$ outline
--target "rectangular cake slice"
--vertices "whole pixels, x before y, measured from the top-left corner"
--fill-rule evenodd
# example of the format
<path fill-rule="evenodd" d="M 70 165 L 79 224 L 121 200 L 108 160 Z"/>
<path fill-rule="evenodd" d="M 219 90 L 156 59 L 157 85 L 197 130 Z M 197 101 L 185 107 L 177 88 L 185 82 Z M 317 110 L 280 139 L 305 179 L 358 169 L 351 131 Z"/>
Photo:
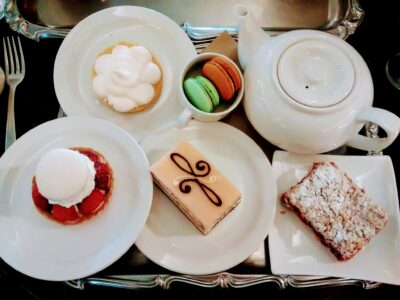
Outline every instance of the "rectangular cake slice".
<path fill-rule="evenodd" d="M 212 229 L 240 202 L 241 194 L 216 168 L 207 158 L 186 141 L 183 141 L 178 144 L 151 167 L 151 173 L 155 182 L 169 197 L 175 204 L 205 236 Z"/>
<path fill-rule="evenodd" d="M 363 189 L 357 186 L 348 175 L 341 171 L 334 162 L 320 162 L 314 164 L 312 169 L 309 174 L 287 192 L 282 195 L 281 199 L 286 206 L 294 210 L 302 221 L 309 225 L 314 231 L 324 245 L 328 247 L 338 260 L 345 261 L 350 259 L 366 246 L 371 239 L 387 224 L 387 215 L 376 203 L 367 196 Z"/>

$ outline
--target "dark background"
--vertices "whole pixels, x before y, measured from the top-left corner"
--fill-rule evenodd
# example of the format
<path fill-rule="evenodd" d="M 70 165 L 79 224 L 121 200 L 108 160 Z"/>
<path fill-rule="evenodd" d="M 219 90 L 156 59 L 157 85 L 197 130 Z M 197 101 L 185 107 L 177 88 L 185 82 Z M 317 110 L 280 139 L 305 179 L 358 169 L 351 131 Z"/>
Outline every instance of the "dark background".
<path fill-rule="evenodd" d="M 182 285 L 173 286 L 171 290 L 165 291 L 158 289 L 143 291 L 124 290 L 96 287 L 88 287 L 83 292 L 69 287 L 63 283 L 48 282 L 30 278 L 14 270 L 0 259 L 0 299 L 16 298 L 20 296 L 26 299 L 59 299 L 103 297 L 134 298 L 138 296 L 153 296 L 172 297 L 193 294 L 201 296 L 246 296 L 255 292 L 263 297 L 299 297 L 331 299 L 346 299 L 378 297 L 400 294 L 400 287 L 385 285 L 373 290 L 366 291 L 359 287 L 345 287 L 318 289 L 289 289 L 281 291 L 275 286 L 270 284 L 241 290 L 215 288 L 211 289 L 190 288 Z M 375 93 L 374 106 L 390 110 L 400 116 L 400 91 L 396 89 L 390 84 L 385 75 L 385 63 L 389 57 L 400 51 L 400 5 L 393 1 L 364 1 L 360 3 L 366 13 L 363 22 L 354 35 L 350 36 L 347 40 L 360 53 L 367 63 L 373 78 Z M 17 89 L 15 111 L 18 137 L 34 127 L 46 121 L 56 118 L 59 106 L 55 94 L 53 84 L 53 67 L 56 54 L 62 40 L 56 39 L 45 39 L 38 43 L 21 36 L 27 68 L 25 79 Z M 400 178 L 400 138 L 395 143 L 384 151 L 384 154 L 391 156 L 397 177 Z M 8 87 L 0 97 L 0 140 L 3 146 L 6 118 Z M 13 33 L 5 21 L 0 20 L 0 37 L 6 36 Z M 4 152 L 1 146 L 0 155 Z M 4 65 L 1 57 L 0 64 Z"/>

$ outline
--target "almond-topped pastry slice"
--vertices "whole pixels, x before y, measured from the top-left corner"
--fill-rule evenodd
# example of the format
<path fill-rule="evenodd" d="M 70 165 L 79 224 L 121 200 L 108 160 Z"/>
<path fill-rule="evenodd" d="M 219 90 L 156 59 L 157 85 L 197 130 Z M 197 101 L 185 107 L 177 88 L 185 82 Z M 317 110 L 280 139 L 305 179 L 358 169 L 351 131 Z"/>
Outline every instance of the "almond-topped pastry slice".
<path fill-rule="evenodd" d="M 182 141 L 167 153 L 157 162 L 151 168 L 151 172 L 155 182 L 168 196 L 175 204 L 205 236 L 208 233 L 230 212 L 237 206 L 240 201 L 241 195 L 238 189 L 226 179 L 206 157 L 197 150 L 187 141 Z"/>
<path fill-rule="evenodd" d="M 322 243 L 328 247 L 338 260 L 343 261 L 349 260 L 365 247 L 374 236 L 386 225 L 388 218 L 386 213 L 380 208 L 378 204 L 367 195 L 364 190 L 357 186 L 348 175 L 340 170 L 334 162 L 319 162 L 314 164 L 312 169 L 307 176 L 285 193 L 281 197 L 282 202 L 289 208 L 295 211 L 300 219 L 312 228 Z"/>

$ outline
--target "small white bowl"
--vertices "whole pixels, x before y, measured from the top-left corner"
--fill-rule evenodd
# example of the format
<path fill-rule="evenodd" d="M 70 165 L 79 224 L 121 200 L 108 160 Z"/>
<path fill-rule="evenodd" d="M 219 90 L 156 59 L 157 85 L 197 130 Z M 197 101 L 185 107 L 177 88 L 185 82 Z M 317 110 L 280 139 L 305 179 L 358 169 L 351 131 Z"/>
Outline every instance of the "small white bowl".
<path fill-rule="evenodd" d="M 208 53 L 203 53 L 188 61 L 180 74 L 178 81 L 180 85 L 178 91 L 179 98 L 184 110 L 177 119 L 178 127 L 185 127 L 188 122 L 193 118 L 199 121 L 208 122 L 215 122 L 225 117 L 237 107 L 243 98 L 244 90 L 244 81 L 243 76 L 238 66 L 228 57 L 219 53 L 207 52 Z M 234 99 L 228 104 L 223 103 L 218 106 L 215 112 L 204 112 L 192 105 L 185 95 L 183 88 L 183 83 L 186 78 L 190 77 L 194 77 L 197 75 L 201 75 L 201 69 L 205 62 L 206 62 L 217 56 L 223 58 L 233 64 L 240 76 L 241 82 L 241 86 Z"/>

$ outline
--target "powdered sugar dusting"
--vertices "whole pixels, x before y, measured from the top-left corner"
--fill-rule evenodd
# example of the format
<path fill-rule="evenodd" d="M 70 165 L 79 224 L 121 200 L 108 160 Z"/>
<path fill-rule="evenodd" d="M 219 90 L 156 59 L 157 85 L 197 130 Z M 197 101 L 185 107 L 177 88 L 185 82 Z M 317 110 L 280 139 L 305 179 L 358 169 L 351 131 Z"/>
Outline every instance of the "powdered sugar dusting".
<path fill-rule="evenodd" d="M 385 225 L 387 221 L 387 215 L 377 204 L 366 195 L 364 191 L 355 184 L 348 175 L 339 170 L 337 166 L 331 162 L 325 162 L 321 163 L 315 163 L 312 170 L 299 184 L 295 186 L 288 192 L 282 195 L 282 200 L 288 207 L 296 210 L 300 218 L 313 228 L 324 244 L 330 247 L 331 251 L 341 260 L 346 260 L 351 258 L 367 244 L 371 238 L 375 236 Z"/>

